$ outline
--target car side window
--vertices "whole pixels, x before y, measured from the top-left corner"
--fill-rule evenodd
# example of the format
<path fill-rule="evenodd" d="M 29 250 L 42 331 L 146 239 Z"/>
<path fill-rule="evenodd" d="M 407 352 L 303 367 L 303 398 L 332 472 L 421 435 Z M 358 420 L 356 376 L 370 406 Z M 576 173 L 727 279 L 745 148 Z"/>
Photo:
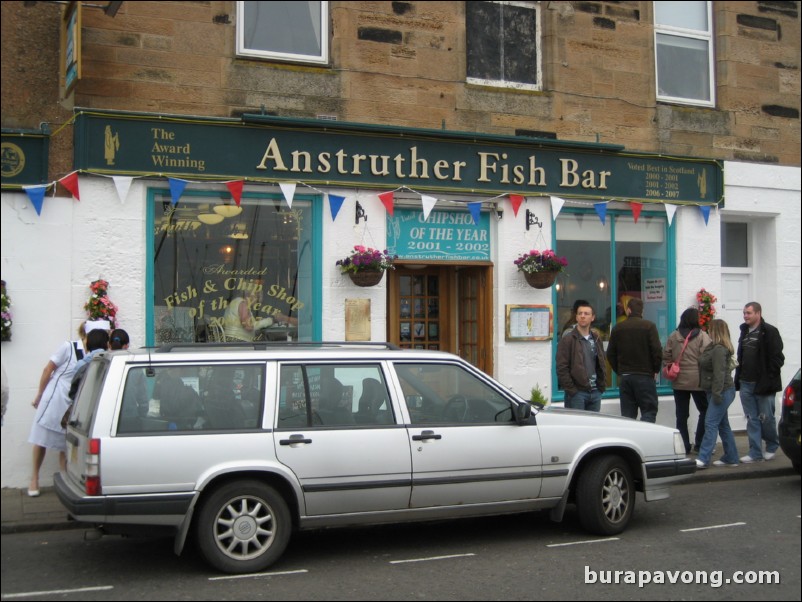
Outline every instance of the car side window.
<path fill-rule="evenodd" d="M 263 379 L 264 369 L 262 365 L 215 364 L 211 365 L 136 367 L 129 369 L 126 378 L 117 433 L 124 434 L 163 431 L 185 432 L 190 431 L 226 431 L 259 428 L 264 392 Z"/>
<path fill-rule="evenodd" d="M 395 418 L 381 367 L 377 364 L 310 364 L 304 365 L 286 364 L 280 370 L 278 428 L 346 426 L 378 426 L 395 424 Z"/>
<path fill-rule="evenodd" d="M 512 405 L 510 401 L 476 375 L 456 364 L 422 363 L 397 362 L 394 366 L 402 388 L 412 424 L 438 423 L 443 424 L 475 424 L 504 423 L 513 421 Z"/>

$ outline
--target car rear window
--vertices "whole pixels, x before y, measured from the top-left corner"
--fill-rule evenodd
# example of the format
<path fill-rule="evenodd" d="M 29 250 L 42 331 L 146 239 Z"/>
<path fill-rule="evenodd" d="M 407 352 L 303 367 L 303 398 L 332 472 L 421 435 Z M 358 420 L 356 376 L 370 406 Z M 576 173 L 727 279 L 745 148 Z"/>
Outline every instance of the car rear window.
<path fill-rule="evenodd" d="M 108 361 L 96 359 L 90 363 L 85 374 L 83 381 L 77 395 L 70 418 L 70 426 L 84 434 L 88 434 L 102 388 L 109 365 Z"/>
<path fill-rule="evenodd" d="M 264 395 L 264 366 L 260 364 L 192 364 L 131 367 L 127 372 L 117 431 L 119 435 L 150 432 L 200 432 L 256 429 L 260 427 Z"/>

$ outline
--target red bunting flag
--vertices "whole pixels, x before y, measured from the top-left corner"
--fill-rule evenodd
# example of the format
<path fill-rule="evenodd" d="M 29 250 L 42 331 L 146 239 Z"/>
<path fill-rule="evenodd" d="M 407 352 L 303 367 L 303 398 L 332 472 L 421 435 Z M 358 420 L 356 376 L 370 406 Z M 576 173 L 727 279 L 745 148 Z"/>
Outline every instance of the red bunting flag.
<path fill-rule="evenodd" d="M 387 212 L 392 216 L 394 212 L 394 193 L 391 191 L 377 195 L 385 207 Z"/>
<path fill-rule="evenodd" d="M 640 216 L 643 205 L 642 203 L 632 202 L 630 204 L 631 208 L 634 218 L 634 222 L 637 223 Z"/>
<path fill-rule="evenodd" d="M 58 181 L 71 193 L 73 197 L 80 201 L 79 189 L 78 180 L 78 171 L 69 174 Z"/>
<path fill-rule="evenodd" d="M 517 218 L 518 211 L 523 201 L 525 200 L 523 196 L 510 194 L 508 197 L 512 204 L 514 214 Z"/>
<path fill-rule="evenodd" d="M 237 181 L 232 181 L 226 182 L 226 186 L 227 186 L 237 206 L 240 206 L 244 183 L 241 179 Z"/>

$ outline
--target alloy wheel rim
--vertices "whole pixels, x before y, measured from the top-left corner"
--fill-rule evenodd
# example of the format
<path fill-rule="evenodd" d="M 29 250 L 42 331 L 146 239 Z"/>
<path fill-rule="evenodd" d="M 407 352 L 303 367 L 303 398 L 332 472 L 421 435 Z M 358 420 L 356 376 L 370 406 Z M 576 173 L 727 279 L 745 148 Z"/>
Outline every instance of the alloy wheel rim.
<path fill-rule="evenodd" d="M 604 513 L 607 518 L 610 522 L 617 523 L 621 521 L 625 517 L 629 504 L 629 500 L 630 492 L 625 475 L 622 471 L 616 469 L 606 475 L 602 491 L 602 502 Z"/>
<path fill-rule="evenodd" d="M 266 552 L 270 547 L 275 537 L 275 527 L 271 508 L 262 499 L 240 495 L 225 504 L 215 518 L 214 529 L 214 534 L 216 545 L 226 556 L 238 560 L 247 560 L 255 558 Z"/>

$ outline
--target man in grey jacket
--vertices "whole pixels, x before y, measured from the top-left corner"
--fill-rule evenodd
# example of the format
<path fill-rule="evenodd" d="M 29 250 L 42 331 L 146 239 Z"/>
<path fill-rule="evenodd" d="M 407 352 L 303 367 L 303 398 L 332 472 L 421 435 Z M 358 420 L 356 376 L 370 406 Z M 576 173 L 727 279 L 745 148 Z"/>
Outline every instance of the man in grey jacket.
<path fill-rule="evenodd" d="M 608 346 L 607 357 L 613 370 L 619 375 L 619 387 L 621 411 L 622 416 L 636 419 L 640 409 L 641 421 L 655 422 L 658 408 L 658 403 L 655 378 L 661 367 L 662 359 L 662 347 L 655 324 L 642 318 L 643 308 L 643 300 L 633 297 L 626 306 L 627 319 L 613 328 Z"/>

